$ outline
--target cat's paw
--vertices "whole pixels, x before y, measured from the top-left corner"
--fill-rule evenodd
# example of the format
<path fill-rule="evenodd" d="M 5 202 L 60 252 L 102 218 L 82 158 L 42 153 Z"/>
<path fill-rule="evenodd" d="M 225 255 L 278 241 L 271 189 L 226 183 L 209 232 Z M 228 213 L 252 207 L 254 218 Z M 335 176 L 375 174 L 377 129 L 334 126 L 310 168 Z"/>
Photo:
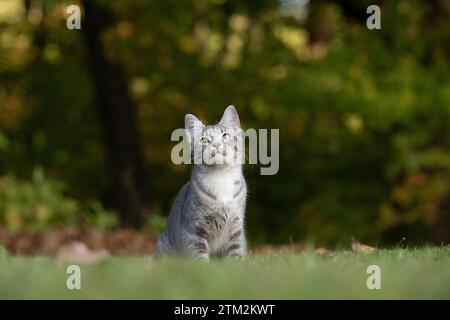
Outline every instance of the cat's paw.
<path fill-rule="evenodd" d="M 238 260 L 244 260 L 245 257 L 243 255 L 235 254 L 231 254 L 226 257 L 228 258 Z"/>
<path fill-rule="evenodd" d="M 209 254 L 205 254 L 204 253 L 196 255 L 196 257 L 195 258 L 200 261 L 203 261 L 208 262 L 210 259 Z"/>

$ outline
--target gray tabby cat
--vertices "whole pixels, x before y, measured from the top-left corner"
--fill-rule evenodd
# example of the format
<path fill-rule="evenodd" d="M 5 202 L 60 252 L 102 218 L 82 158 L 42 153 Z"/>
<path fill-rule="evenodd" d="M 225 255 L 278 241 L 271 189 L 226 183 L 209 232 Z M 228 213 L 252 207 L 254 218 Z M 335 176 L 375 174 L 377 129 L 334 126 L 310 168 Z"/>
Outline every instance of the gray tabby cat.
<path fill-rule="evenodd" d="M 199 258 L 207 260 L 211 257 L 222 257 L 229 256 L 244 257 L 246 253 L 246 241 L 244 231 L 244 217 L 247 189 L 242 170 L 242 161 L 238 161 L 243 154 L 242 132 L 238 115 L 236 109 L 230 105 L 225 111 L 219 124 L 206 126 L 193 115 L 189 114 L 185 115 L 185 125 L 191 149 L 201 150 L 194 156 L 194 160 L 200 156 L 204 161 L 194 161 L 191 179 L 182 188 L 176 198 L 171 210 L 166 228 L 156 244 L 155 253 L 156 258 L 163 255 L 179 255 Z"/>

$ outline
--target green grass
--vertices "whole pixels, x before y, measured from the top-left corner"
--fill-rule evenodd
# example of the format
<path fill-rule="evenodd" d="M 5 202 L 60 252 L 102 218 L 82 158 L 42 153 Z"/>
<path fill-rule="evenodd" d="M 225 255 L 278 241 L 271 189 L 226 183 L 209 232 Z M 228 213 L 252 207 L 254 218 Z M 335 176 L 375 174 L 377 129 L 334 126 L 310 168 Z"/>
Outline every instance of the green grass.
<path fill-rule="evenodd" d="M 114 257 L 92 265 L 82 265 L 81 290 L 67 290 L 66 285 L 66 264 L 62 265 L 47 257 L 12 257 L 0 252 L 0 299 L 19 299 L 26 298 L 52 299 L 56 298 L 71 299 L 101 299 L 105 298 L 144 299 L 387 299 L 395 298 L 404 299 L 450 299 L 450 247 L 434 248 L 384 250 L 371 254 L 357 254 L 346 251 L 340 251 L 327 256 L 317 256 L 313 253 L 297 254 L 284 254 L 273 256 L 251 256 L 244 261 L 228 260 L 207 262 L 176 259 L 171 259 L 156 261 L 151 258 Z M 381 290 L 370 290 L 366 288 L 367 266 L 377 264 L 381 269 Z"/>

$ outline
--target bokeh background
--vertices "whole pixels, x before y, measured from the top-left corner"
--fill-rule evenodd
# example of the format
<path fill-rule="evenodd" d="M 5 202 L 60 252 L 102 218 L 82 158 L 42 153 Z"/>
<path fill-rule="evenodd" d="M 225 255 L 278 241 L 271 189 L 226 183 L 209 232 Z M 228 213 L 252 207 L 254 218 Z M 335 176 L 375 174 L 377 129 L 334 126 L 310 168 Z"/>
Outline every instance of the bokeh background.
<path fill-rule="evenodd" d="M 126 0 L 71 1 L 43 0 L 0 0 L 0 228 L 9 234 L 32 230 L 45 233 L 56 228 L 111 230 L 126 227 L 154 236 L 160 232 L 176 193 L 189 176 L 190 166 L 175 166 L 170 159 L 172 130 L 182 127 L 185 113 L 193 113 L 206 122 L 218 121 L 225 107 L 231 104 L 237 106 L 244 128 L 280 128 L 280 170 L 276 176 L 260 176 L 258 165 L 246 165 L 245 172 L 249 186 L 247 229 L 251 244 L 312 242 L 330 247 L 348 243 L 351 236 L 383 247 L 405 241 L 409 244 L 438 244 L 450 241 L 450 2 L 445 0 L 347 1 L 290 0 L 274 1 L 188 0 L 184 1 Z M 81 30 L 67 30 L 66 25 L 66 7 L 71 4 L 81 5 L 83 18 Z M 368 30 L 366 7 L 377 3 L 381 9 L 381 30 Z"/>

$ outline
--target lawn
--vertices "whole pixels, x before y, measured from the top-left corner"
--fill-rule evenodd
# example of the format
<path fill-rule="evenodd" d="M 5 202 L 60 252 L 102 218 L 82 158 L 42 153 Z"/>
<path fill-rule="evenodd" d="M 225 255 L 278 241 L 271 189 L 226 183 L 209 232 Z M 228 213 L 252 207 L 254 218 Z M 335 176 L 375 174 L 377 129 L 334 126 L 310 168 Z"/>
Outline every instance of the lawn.
<path fill-rule="evenodd" d="M 258 255 L 248 257 L 245 261 L 227 260 L 206 262 L 176 259 L 171 259 L 155 261 L 151 258 L 127 257 L 112 257 L 95 264 L 81 264 L 81 290 L 67 290 L 66 285 L 68 263 L 61 264 L 49 257 L 32 257 L 10 256 L 0 250 L 0 299 L 53 299 L 57 298 L 70 299 L 210 299 L 389 299 L 393 298 L 406 299 L 450 299 L 450 247 L 433 248 L 382 250 L 372 253 L 355 253 L 348 251 L 339 251 L 321 256 L 308 252 L 301 254 Z M 381 289 L 369 290 L 365 284 L 369 276 L 366 272 L 368 265 L 378 265 L 381 270 Z"/>

